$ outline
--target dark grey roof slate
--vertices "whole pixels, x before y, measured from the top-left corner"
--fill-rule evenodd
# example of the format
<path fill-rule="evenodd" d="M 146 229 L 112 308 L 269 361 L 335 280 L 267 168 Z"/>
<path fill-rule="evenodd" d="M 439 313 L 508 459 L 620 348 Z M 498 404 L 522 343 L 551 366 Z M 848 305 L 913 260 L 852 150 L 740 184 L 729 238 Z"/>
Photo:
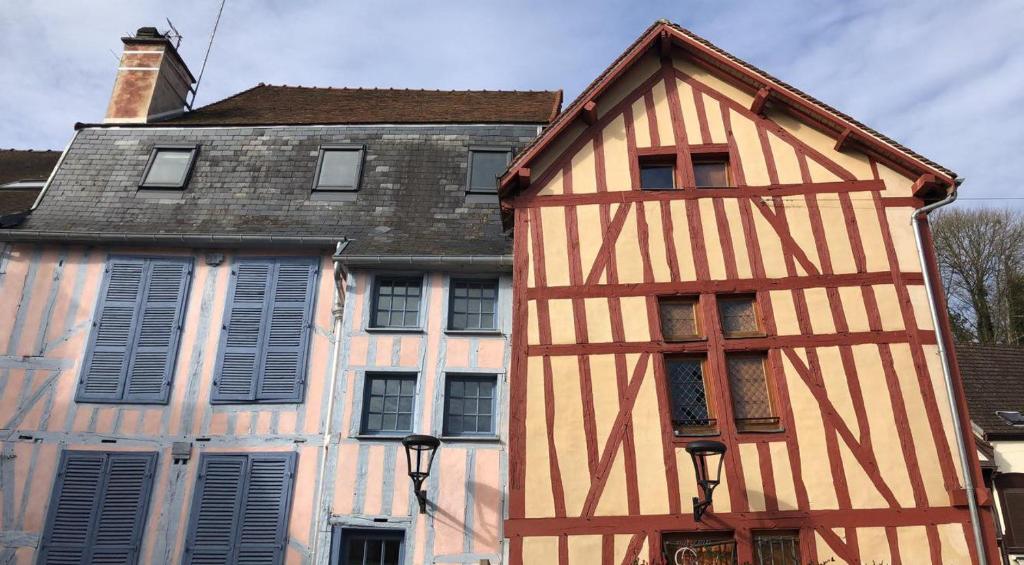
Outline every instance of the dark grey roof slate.
<path fill-rule="evenodd" d="M 144 234 L 206 234 L 347 237 L 353 240 L 346 253 L 357 255 L 490 255 L 510 253 L 510 241 L 502 232 L 496 198 L 480 203 L 466 197 L 468 150 L 471 145 L 508 146 L 518 150 L 537 134 L 536 126 L 502 125 L 372 126 L 354 126 L 250 128 L 88 128 L 79 132 L 41 205 L 18 230 Z M 354 201 L 323 201 L 310 196 L 320 144 L 364 144 L 366 151 L 361 187 Z M 162 199 L 137 188 L 153 147 L 162 144 L 198 144 L 199 152 L 187 190 Z"/>
<path fill-rule="evenodd" d="M 987 436 L 1002 434 L 1014 434 L 1024 436 L 1024 428 L 1013 427 L 995 413 L 998 411 L 1024 411 L 1024 347 L 1005 345 L 982 345 L 961 343 L 956 345 L 957 356 L 971 418 L 974 423 L 982 428 Z"/>

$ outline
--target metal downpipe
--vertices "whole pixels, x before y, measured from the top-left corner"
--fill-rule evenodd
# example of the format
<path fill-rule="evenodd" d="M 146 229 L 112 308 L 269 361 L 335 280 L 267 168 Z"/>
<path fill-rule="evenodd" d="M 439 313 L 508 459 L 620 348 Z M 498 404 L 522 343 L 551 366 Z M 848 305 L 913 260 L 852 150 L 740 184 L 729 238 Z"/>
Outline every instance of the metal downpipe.
<path fill-rule="evenodd" d="M 941 330 L 939 310 L 924 248 L 920 222 L 920 218 L 939 208 L 952 203 L 957 199 L 957 190 L 964 179 L 959 179 L 947 197 L 939 201 L 914 210 L 911 217 L 919 258 L 921 265 L 925 289 L 930 308 L 948 401 L 950 406 L 955 435 L 969 510 L 973 534 L 979 565 L 988 565 L 970 457 L 968 451 L 953 383 L 947 347 Z"/>
<path fill-rule="evenodd" d="M 327 560 L 324 556 L 324 548 L 329 546 L 328 536 L 330 532 L 330 509 L 323 506 L 327 481 L 326 472 L 332 432 L 336 395 L 335 391 L 341 353 L 343 321 L 345 297 L 343 290 L 347 280 L 347 273 L 340 256 L 349 243 L 347 239 L 337 243 L 333 260 L 333 275 L 335 286 L 332 310 L 334 325 L 333 333 L 334 343 L 328 389 L 328 398 L 322 443 L 321 458 L 316 496 L 315 515 L 316 526 L 312 560 L 314 565 Z"/>

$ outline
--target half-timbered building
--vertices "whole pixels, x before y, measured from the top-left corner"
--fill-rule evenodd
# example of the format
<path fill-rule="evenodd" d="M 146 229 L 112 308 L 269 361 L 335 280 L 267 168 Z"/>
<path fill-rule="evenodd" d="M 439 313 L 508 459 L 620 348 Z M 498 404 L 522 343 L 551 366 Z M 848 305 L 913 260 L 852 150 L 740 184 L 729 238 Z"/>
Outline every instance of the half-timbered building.
<path fill-rule="evenodd" d="M 938 340 L 950 337 L 943 302 L 939 299 L 936 329 L 925 281 L 936 262 L 926 224 L 920 258 L 911 219 L 915 209 L 946 197 L 958 184 L 955 174 L 677 26 L 663 21 L 653 25 L 514 160 L 501 182 L 502 205 L 515 234 L 510 415 L 510 505 L 506 525 L 511 565 L 673 563 L 973 563 L 998 561 L 985 492 L 967 492 L 964 485 L 981 483 L 972 437 L 966 436 L 967 467 L 962 464 L 954 420 L 969 430 L 955 362 L 948 395 Z M 724 469 L 708 512 L 697 522 L 690 509 L 698 488 L 687 444 L 709 438 L 725 444 Z M 981 505 L 981 540 L 975 540 L 969 507 L 974 499 Z"/>

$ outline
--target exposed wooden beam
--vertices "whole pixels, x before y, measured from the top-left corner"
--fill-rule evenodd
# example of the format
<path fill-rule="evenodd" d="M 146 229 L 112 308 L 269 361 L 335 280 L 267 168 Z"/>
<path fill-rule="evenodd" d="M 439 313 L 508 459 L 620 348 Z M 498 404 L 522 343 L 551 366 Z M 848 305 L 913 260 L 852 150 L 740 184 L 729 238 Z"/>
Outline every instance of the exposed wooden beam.
<path fill-rule="evenodd" d="M 768 87 L 762 87 L 756 94 L 751 104 L 750 111 L 758 115 L 762 115 L 766 104 L 773 91 Z"/>
<path fill-rule="evenodd" d="M 852 135 L 852 129 L 846 127 L 840 134 L 837 139 L 834 149 L 837 151 L 843 151 L 846 146 L 853 140 Z"/>
<path fill-rule="evenodd" d="M 658 44 L 658 48 L 659 56 L 663 59 L 671 57 L 672 47 L 672 39 L 667 31 L 662 31 L 659 37 Z"/>
<path fill-rule="evenodd" d="M 586 102 L 583 106 L 580 115 L 581 117 L 587 125 L 592 125 L 598 121 L 597 112 L 597 106 L 595 102 L 591 100 Z"/>
<path fill-rule="evenodd" d="M 930 196 L 933 192 L 942 188 L 942 184 L 933 174 L 922 174 L 914 183 L 912 187 L 912 193 L 915 197 L 922 198 Z"/>
<path fill-rule="evenodd" d="M 524 167 L 520 167 L 522 168 L 517 169 L 515 175 L 516 180 L 520 189 L 525 189 L 529 187 L 531 179 L 531 169 Z"/>

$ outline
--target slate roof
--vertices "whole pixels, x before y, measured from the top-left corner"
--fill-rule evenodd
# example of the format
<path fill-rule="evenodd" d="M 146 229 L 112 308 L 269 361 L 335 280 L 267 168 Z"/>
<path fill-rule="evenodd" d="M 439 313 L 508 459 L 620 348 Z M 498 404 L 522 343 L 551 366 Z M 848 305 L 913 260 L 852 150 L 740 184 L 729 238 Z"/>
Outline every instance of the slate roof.
<path fill-rule="evenodd" d="M 60 156 L 60 151 L 44 151 L 5 149 L 0 151 L 0 216 L 18 213 L 27 211 L 33 204 L 41 188 L 29 187 L 4 187 L 4 185 L 21 181 L 29 181 L 44 182 L 49 176 Z"/>
<path fill-rule="evenodd" d="M 1004 345 L 983 345 L 960 343 L 955 346 L 971 418 L 975 424 L 983 429 L 988 440 L 1015 435 L 1024 438 L 1024 428 L 1013 427 L 994 412 L 999 411 L 1024 411 L 1024 347 Z"/>
<path fill-rule="evenodd" d="M 324 88 L 266 85 L 261 83 L 254 87 L 180 116 L 151 124 L 155 126 L 218 125 L 297 125 L 386 123 L 393 124 L 456 123 L 473 124 L 508 123 L 547 124 L 558 114 L 562 100 L 562 91 L 454 91 L 398 89 Z"/>
<path fill-rule="evenodd" d="M 474 198 L 466 195 L 469 147 L 498 146 L 518 150 L 537 135 L 537 125 L 348 125 L 342 126 L 159 128 L 133 127 L 80 129 L 39 208 L 16 230 L 19 237 L 48 232 L 164 235 L 295 236 L 353 240 L 345 253 L 351 255 L 424 255 L 439 256 L 502 255 L 511 253 L 510 239 L 502 232 L 497 197 Z M 366 148 L 361 187 L 350 201 L 321 200 L 311 190 L 321 144 L 357 144 Z M 198 148 L 192 175 L 184 192 L 140 190 L 138 186 L 154 146 L 192 144 Z"/>

